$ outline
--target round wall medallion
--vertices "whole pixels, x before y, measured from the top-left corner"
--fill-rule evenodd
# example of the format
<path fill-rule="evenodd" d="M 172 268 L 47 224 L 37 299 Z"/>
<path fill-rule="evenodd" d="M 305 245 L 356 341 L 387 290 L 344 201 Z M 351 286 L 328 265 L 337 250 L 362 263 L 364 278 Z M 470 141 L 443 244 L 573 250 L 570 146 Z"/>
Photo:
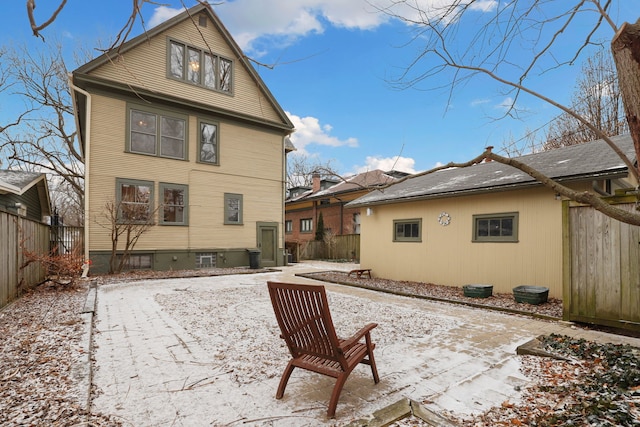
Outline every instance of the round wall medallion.
<path fill-rule="evenodd" d="M 449 225 L 451 221 L 451 218 L 449 214 L 445 212 L 442 212 L 438 217 L 438 221 L 440 225 L 445 226 Z"/>

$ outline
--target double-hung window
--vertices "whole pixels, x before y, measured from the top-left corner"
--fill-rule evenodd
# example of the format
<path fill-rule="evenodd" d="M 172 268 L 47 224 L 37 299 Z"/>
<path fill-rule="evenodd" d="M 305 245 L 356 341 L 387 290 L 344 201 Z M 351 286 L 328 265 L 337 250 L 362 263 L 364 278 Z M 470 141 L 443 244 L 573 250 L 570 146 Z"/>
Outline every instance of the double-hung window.
<path fill-rule="evenodd" d="M 188 45 L 178 41 L 170 40 L 168 52 L 169 60 L 168 73 L 169 77 L 208 88 L 230 94 L 233 90 L 232 83 L 232 78 L 233 62 L 229 59 L 222 57 L 207 50 Z"/>
<path fill-rule="evenodd" d="M 116 190 L 118 214 L 118 220 L 122 222 L 141 223 L 151 222 L 152 207 L 153 199 L 153 190 L 154 186 L 153 182 L 136 180 L 116 179 Z"/>
<path fill-rule="evenodd" d="M 188 187 L 185 185 L 162 183 L 159 184 L 160 193 L 162 200 L 162 207 L 159 224 L 170 225 L 188 225 Z"/>
<path fill-rule="evenodd" d="M 395 242 L 421 242 L 421 219 L 404 219 L 402 220 L 393 220 L 394 231 L 393 240 Z"/>
<path fill-rule="evenodd" d="M 177 159 L 187 159 L 186 143 L 187 139 L 186 116 L 155 110 L 147 110 L 133 106 L 129 110 L 129 120 L 128 151 L 132 153 L 144 154 Z"/>
<path fill-rule="evenodd" d="M 300 219 L 300 231 L 304 233 L 308 233 L 312 232 L 313 228 L 313 220 L 310 218 Z"/>
<path fill-rule="evenodd" d="M 285 223 L 285 232 L 288 233 L 292 233 L 293 231 L 293 221 L 291 220 L 286 220 Z"/>
<path fill-rule="evenodd" d="M 224 224 L 243 224 L 243 196 L 240 194 L 225 193 L 224 197 L 225 211 Z"/>
<path fill-rule="evenodd" d="M 518 212 L 511 212 L 509 213 L 475 215 L 473 217 L 473 242 L 518 242 Z"/>

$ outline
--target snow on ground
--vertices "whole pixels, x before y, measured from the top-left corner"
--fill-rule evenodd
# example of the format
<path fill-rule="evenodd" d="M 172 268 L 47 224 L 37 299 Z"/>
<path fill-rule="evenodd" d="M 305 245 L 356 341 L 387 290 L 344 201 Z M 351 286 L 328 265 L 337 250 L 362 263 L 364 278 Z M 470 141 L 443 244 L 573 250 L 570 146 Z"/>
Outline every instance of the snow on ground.
<path fill-rule="evenodd" d="M 117 416 L 126 425 L 139 426 L 150 425 L 205 426 L 266 425 L 287 426 L 344 425 L 353 420 L 367 417 L 378 410 L 405 398 L 445 404 L 459 414 L 476 413 L 510 398 L 518 398 L 517 386 L 524 381 L 514 354 L 515 346 L 531 338 L 531 332 L 506 323 L 512 316 L 327 284 L 328 296 L 334 322 L 340 336 L 348 336 L 366 323 L 375 322 L 380 325 L 372 331 L 381 383 L 374 385 L 369 367 L 362 364 L 352 373 L 343 390 L 334 421 L 326 418 L 326 407 L 335 380 L 297 369 L 291 377 L 283 399 L 278 401 L 274 397 L 280 376 L 288 360 L 288 353 L 279 332 L 266 287 L 266 280 L 311 282 L 305 279 L 292 277 L 293 273 L 327 267 L 322 264 L 307 264 L 295 267 L 287 267 L 280 273 L 156 280 L 99 286 L 94 357 L 97 368 L 93 378 L 99 394 L 93 399 L 93 411 Z M 490 335 L 482 323 L 490 322 L 496 320 Z M 446 391 L 450 389 L 461 396 L 452 398 Z M 485 374 L 488 369 L 495 378 Z"/>

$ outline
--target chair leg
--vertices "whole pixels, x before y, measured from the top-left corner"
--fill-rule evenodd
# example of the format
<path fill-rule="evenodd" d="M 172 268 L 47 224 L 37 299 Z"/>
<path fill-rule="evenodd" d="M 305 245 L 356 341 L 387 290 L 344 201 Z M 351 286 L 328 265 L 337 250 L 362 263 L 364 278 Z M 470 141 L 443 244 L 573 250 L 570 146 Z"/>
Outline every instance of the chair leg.
<path fill-rule="evenodd" d="M 292 363 L 293 362 L 289 362 L 281 378 L 278 388 L 276 396 L 276 399 L 280 399 L 282 398 L 289 379 L 295 367 Z"/>
<path fill-rule="evenodd" d="M 372 350 L 369 354 L 369 360 L 375 384 L 379 383 L 379 378 L 375 361 Z"/>
<path fill-rule="evenodd" d="M 367 347 L 369 364 L 370 364 L 375 384 L 379 383 L 379 378 L 375 361 L 373 353 L 373 346 L 371 342 L 370 335 L 368 332 L 365 336 L 365 339 Z"/>
<path fill-rule="evenodd" d="M 328 409 L 327 414 L 329 418 L 334 418 L 338 401 L 343 387 L 347 379 L 350 372 L 346 372 L 348 373 L 344 373 L 337 377 L 336 382 L 333 389 Z"/>

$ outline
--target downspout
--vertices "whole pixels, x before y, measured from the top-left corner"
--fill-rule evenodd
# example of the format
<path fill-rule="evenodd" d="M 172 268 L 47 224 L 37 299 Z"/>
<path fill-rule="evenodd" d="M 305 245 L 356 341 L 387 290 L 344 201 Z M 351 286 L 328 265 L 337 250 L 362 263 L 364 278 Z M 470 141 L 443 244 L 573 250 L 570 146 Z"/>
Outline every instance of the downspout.
<path fill-rule="evenodd" d="M 84 136 L 84 147 L 83 151 L 84 163 L 84 244 L 84 261 L 89 260 L 89 172 L 91 122 L 92 100 L 90 93 L 76 86 L 73 82 L 73 77 L 72 73 L 68 73 L 68 84 L 72 91 L 72 99 L 77 129 L 81 129 L 78 117 L 78 107 L 73 92 L 78 92 L 86 97 L 87 103 L 85 113 L 86 126 Z M 80 139 L 82 133 L 78 132 Z"/>
<path fill-rule="evenodd" d="M 286 211 L 287 177 L 287 165 L 288 157 L 286 139 L 289 135 L 285 135 L 282 139 L 282 153 L 283 157 L 282 168 L 282 200 L 281 227 L 279 231 L 282 236 L 282 265 L 288 265 L 286 242 Z M 278 263 L 276 260 L 276 266 Z"/>
<path fill-rule="evenodd" d="M 340 235 L 342 236 L 344 233 L 344 223 L 343 219 L 344 213 L 344 202 L 339 197 L 335 196 L 333 197 L 337 200 L 338 200 L 340 208 Z"/>

